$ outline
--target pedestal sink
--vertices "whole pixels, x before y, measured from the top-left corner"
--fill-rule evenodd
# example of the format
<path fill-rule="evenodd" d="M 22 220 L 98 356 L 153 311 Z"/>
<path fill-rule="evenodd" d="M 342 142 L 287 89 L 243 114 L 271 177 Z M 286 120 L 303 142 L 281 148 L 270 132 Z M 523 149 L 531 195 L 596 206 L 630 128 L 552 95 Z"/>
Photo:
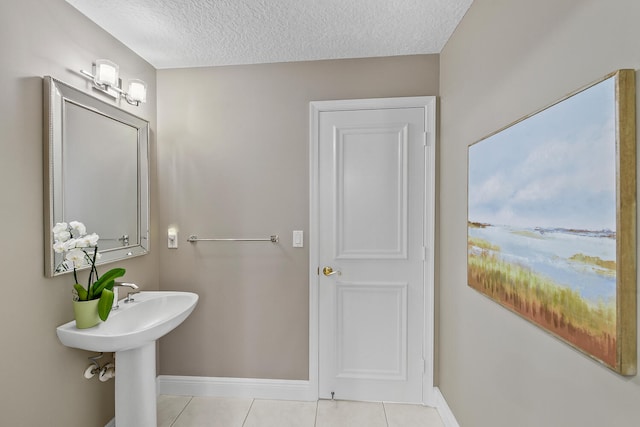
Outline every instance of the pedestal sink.
<path fill-rule="evenodd" d="M 156 360 L 155 341 L 181 324 L 192 312 L 198 300 L 198 294 L 187 292 L 174 292 L 153 291 L 136 294 L 132 302 L 124 304 L 121 300 L 118 311 L 113 309 L 107 321 L 88 329 L 77 329 L 74 320 L 57 328 L 58 337 L 65 346 L 96 352 L 115 352 L 116 364 L 115 391 L 116 427 L 156 427 Z"/>

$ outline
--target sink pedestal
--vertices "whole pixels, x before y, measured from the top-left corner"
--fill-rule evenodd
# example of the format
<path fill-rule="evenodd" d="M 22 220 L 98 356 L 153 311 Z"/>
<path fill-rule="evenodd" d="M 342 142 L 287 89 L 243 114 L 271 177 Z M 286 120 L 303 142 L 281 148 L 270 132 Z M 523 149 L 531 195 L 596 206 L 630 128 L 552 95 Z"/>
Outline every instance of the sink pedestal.
<path fill-rule="evenodd" d="M 116 366 L 115 385 L 115 415 L 116 427 L 157 427 L 156 398 L 156 343 L 154 341 L 130 350 L 119 351 L 115 353 Z"/>

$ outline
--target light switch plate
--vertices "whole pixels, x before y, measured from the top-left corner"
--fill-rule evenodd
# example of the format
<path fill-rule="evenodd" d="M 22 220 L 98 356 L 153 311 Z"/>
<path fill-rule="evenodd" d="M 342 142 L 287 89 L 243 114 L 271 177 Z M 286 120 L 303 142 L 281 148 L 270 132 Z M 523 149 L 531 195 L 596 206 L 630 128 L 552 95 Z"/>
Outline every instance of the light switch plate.
<path fill-rule="evenodd" d="M 293 247 L 298 247 L 300 248 L 304 246 L 303 237 L 303 231 L 301 230 L 294 230 L 293 233 Z"/>

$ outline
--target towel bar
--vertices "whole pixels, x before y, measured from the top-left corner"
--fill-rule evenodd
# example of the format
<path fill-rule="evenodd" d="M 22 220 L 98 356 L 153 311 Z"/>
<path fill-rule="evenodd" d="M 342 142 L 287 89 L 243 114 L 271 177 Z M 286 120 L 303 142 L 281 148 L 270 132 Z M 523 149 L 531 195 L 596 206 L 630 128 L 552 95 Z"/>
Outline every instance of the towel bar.
<path fill-rule="evenodd" d="M 193 243 L 200 241 L 205 241 L 228 242 L 234 241 L 251 242 L 262 242 L 262 241 L 275 243 L 279 243 L 279 235 L 272 235 L 268 238 L 199 238 L 195 235 L 191 235 L 187 240 L 188 242 Z"/>

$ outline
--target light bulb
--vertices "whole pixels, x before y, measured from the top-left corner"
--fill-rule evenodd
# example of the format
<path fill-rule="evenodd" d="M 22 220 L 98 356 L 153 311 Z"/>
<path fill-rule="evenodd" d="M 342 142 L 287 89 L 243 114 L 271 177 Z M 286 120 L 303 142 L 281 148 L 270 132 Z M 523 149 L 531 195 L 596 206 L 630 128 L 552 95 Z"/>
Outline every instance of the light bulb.
<path fill-rule="evenodd" d="M 128 95 L 131 101 L 138 102 L 142 102 L 142 103 L 146 102 L 146 84 L 143 80 L 134 79 L 129 82 Z"/>
<path fill-rule="evenodd" d="M 101 85 L 105 85 L 114 87 L 118 87 L 118 77 L 119 69 L 118 65 L 108 60 L 104 59 L 97 59 L 96 62 L 96 68 L 94 80 L 96 84 Z"/>

